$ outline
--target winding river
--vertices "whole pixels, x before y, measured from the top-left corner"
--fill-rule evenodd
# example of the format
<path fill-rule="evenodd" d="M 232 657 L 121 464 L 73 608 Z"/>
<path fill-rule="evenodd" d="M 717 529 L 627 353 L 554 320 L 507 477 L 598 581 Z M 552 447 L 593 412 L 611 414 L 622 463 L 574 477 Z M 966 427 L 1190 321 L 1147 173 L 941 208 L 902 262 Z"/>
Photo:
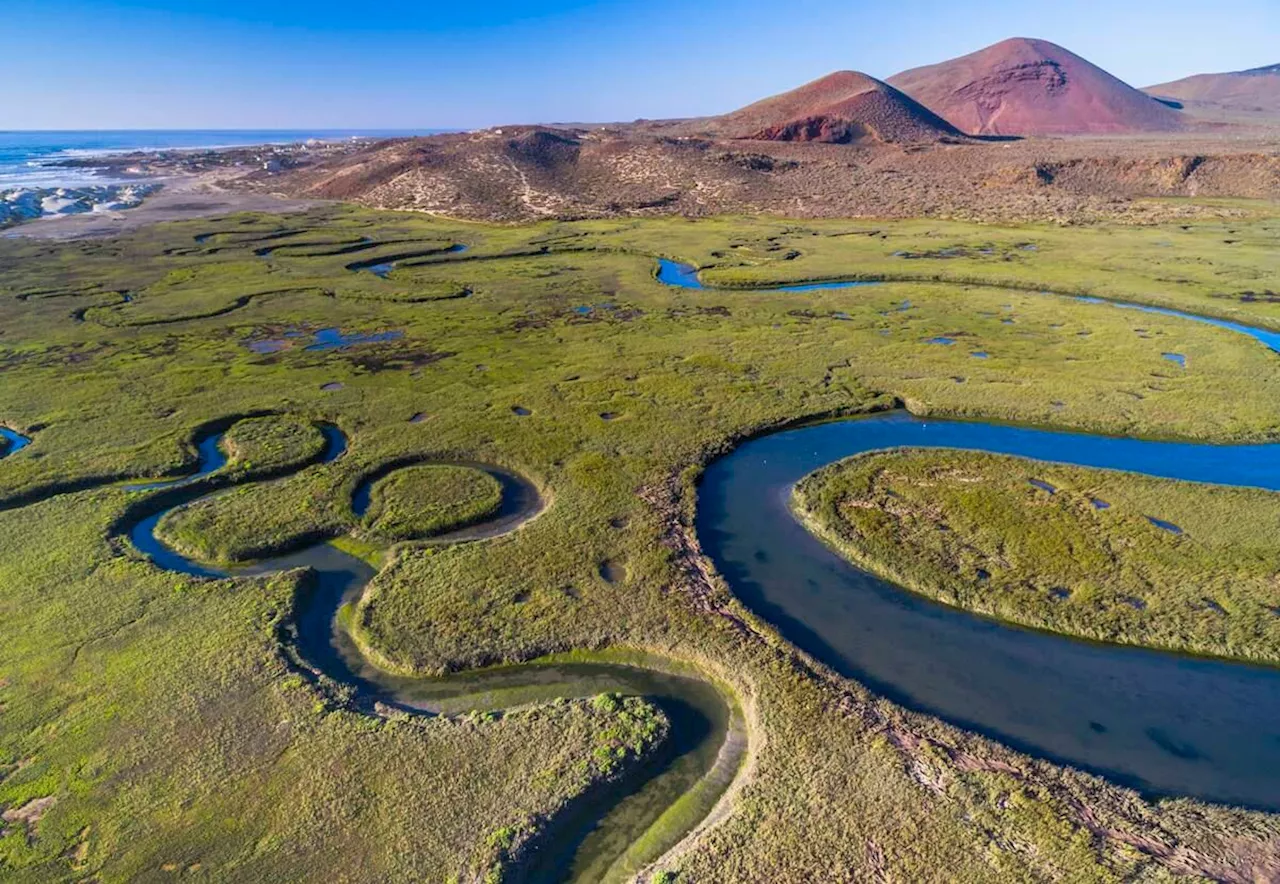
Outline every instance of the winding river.
<path fill-rule="evenodd" d="M 1151 795 L 1178 795 L 1280 811 L 1280 669 L 1072 639 L 1002 623 L 919 597 L 850 564 L 807 531 L 789 511 L 791 491 L 798 480 L 829 463 L 864 452 L 903 446 L 966 449 L 1192 481 L 1280 490 L 1280 445 L 1219 446 L 1105 437 L 978 422 L 928 420 L 898 413 L 786 430 L 749 441 L 708 467 L 700 484 L 697 521 L 700 542 L 740 599 L 814 657 L 891 699 L 1038 756 L 1092 771 Z M 1251 337 L 1280 352 L 1280 333 L 1171 309 L 1092 297 L 1075 299 L 1215 325 Z M 655 277 L 668 285 L 704 289 L 694 266 L 661 259 Z M 844 287 L 837 282 L 760 288 L 771 291 L 798 291 Z"/>
<path fill-rule="evenodd" d="M 691 819 L 702 819 L 735 777 L 745 747 L 740 716 L 719 688 L 700 678 L 633 663 L 545 661 L 430 678 L 395 676 L 368 662 L 346 629 L 340 612 L 353 607 L 377 572 L 367 563 L 324 541 L 244 567 L 222 568 L 188 558 L 159 540 L 154 531 L 166 513 L 227 488 L 212 490 L 200 480 L 214 477 L 228 460 L 221 446 L 222 432 L 210 432 L 197 439 L 198 463 L 194 473 L 177 479 L 126 485 L 133 492 L 164 492 L 137 504 L 120 528 L 156 566 L 197 577 L 251 576 L 297 568 L 311 568 L 312 575 L 294 621 L 296 651 L 310 668 L 354 689 L 357 706 L 370 714 L 380 705 L 427 715 L 496 711 L 559 697 L 582 698 L 609 692 L 645 697 L 664 710 L 671 723 L 670 737 L 659 750 L 621 781 L 595 789 L 560 814 L 527 863 L 526 881 L 606 881 L 632 877 L 685 836 L 686 830 L 662 823 L 663 815 L 680 806 L 674 817 L 692 809 Z M 541 512 L 544 505 L 535 487 L 520 476 L 488 465 L 469 463 L 497 478 L 503 493 L 500 510 L 485 521 L 430 539 L 435 543 L 475 542 L 512 532 Z M 427 461 L 416 458 L 389 463 L 365 476 L 354 488 L 351 506 L 357 518 L 368 509 L 373 484 L 397 469 Z M 331 463 L 346 453 L 347 439 L 335 425 L 320 423 L 326 444 L 316 463 Z"/>
<path fill-rule="evenodd" d="M 1117 469 L 1177 479 L 1280 490 L 1280 445 L 1216 446 L 1104 437 L 985 423 L 921 419 L 900 413 L 807 426 L 751 440 L 707 468 L 700 487 L 697 521 L 701 543 L 741 600 L 780 629 L 789 640 L 840 672 L 905 705 L 990 736 L 1026 752 L 1093 771 L 1152 795 L 1181 795 L 1280 811 L 1280 669 L 1081 641 L 1011 626 L 926 600 L 851 565 L 816 539 L 790 514 L 789 501 L 793 484 L 817 468 L 851 455 L 898 446 L 942 447 L 1007 454 L 1082 466 Z"/>
<path fill-rule="evenodd" d="M 930 420 L 894 413 L 783 430 L 749 441 L 707 467 L 699 487 L 697 526 L 701 545 L 739 597 L 803 650 L 893 700 L 1036 755 L 1090 770 L 1153 795 L 1178 795 L 1280 811 L 1280 669 L 1081 641 L 1000 623 L 918 597 L 849 564 L 804 529 L 788 510 L 793 483 L 826 464 L 858 453 L 900 446 L 928 446 L 990 452 L 1202 482 L 1280 490 L 1280 445 L 1220 446 L 1115 438 L 977 422 Z M 158 540 L 154 528 L 166 512 L 231 486 L 217 479 L 226 462 L 220 429 L 197 437 L 198 469 L 187 477 L 125 486 L 139 497 L 118 529 L 159 567 L 201 577 L 247 576 L 307 566 L 313 574 L 296 615 L 296 651 L 311 668 L 353 688 L 358 706 L 371 714 L 379 704 L 428 715 L 495 710 L 556 697 L 585 697 L 608 691 L 647 697 L 667 711 L 673 735 L 663 750 L 623 781 L 589 793 L 559 816 L 530 863 L 531 880 L 613 880 L 632 875 L 686 833 L 661 830 L 663 816 L 702 819 L 734 777 L 744 752 L 741 714 L 718 688 L 700 677 L 674 675 L 662 666 L 553 660 L 433 678 L 396 677 L 368 663 L 343 625 L 342 612 L 357 601 L 376 572 L 370 565 L 324 541 L 243 568 L 225 569 L 189 559 Z M 487 522 L 432 540 L 439 543 L 475 542 L 514 531 L 542 510 L 538 490 L 516 474 L 474 463 L 503 483 L 503 509 Z M 1084 299 L 1224 326 L 1280 350 L 1280 333 L 1147 305 Z M 702 289 L 694 267 L 662 260 L 656 278 L 667 284 Z M 395 469 L 420 461 L 402 461 L 368 474 L 354 489 L 351 508 L 358 517 L 367 506 L 371 484 Z M 315 462 L 330 463 L 345 455 L 347 439 L 336 426 L 320 423 L 326 446 Z M 766 287 L 774 291 L 801 292 L 869 284 L 865 282 L 820 282 Z M 2 427 L 5 457 L 31 441 Z M 376 268 L 359 261 L 352 270 Z"/>
<path fill-rule="evenodd" d="M 655 276 L 658 281 L 674 287 L 723 291 L 768 291 L 788 293 L 838 289 L 874 285 L 877 281 L 822 281 L 800 284 L 763 284 L 753 287 L 717 287 L 704 285 L 699 277 L 699 270 L 690 264 L 659 258 Z M 1082 303 L 1104 305 L 1173 317 L 1227 329 L 1256 339 L 1273 351 L 1280 352 L 1280 332 L 1222 319 L 1161 307 L 1114 299 L 1089 296 L 1063 295 L 1051 292 L 1038 292 L 1045 295 L 1070 298 Z M 954 284 L 972 286 L 982 283 L 966 282 Z M 1024 293 L 1036 293 L 1037 289 L 1027 289 Z M 893 278 L 886 278 L 883 282 L 893 282 Z M 946 285 L 945 280 L 935 284 Z"/>

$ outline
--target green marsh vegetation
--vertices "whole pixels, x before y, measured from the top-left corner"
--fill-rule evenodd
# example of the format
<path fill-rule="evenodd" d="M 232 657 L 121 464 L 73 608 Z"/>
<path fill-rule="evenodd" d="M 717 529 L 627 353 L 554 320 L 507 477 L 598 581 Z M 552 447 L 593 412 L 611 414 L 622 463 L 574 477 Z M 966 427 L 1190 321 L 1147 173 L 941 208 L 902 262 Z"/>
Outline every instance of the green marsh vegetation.
<path fill-rule="evenodd" d="M 277 415 L 238 421 L 227 430 L 223 437 L 222 444 L 232 470 L 275 472 L 319 458 L 325 444 L 323 435 L 314 424 L 292 415 Z"/>
<path fill-rule="evenodd" d="M 176 550 L 203 561 L 229 563 L 249 561 L 339 533 L 354 522 L 349 505 L 350 494 L 342 472 L 327 465 L 316 465 L 288 478 L 269 483 L 239 486 L 214 497 L 200 500 L 166 514 L 157 526 L 157 535 Z"/>
<path fill-rule="evenodd" d="M 342 876 L 370 880 L 406 875 L 428 879 L 447 868 L 468 879 L 481 877 L 529 838 L 541 820 L 620 768 L 616 749 L 662 738 L 649 716 L 620 715 L 586 701 L 567 701 L 493 719 L 481 716 L 369 719 L 307 684 L 282 656 L 277 629 L 295 604 L 298 574 L 239 582 L 184 580 L 113 552 L 103 534 L 108 522 L 124 506 L 124 495 L 113 491 L 69 496 L 3 514 L 6 580 L 19 578 L 3 599 L 4 612 L 25 627 L 8 634 L 5 653 L 3 789 L 5 809 L 19 809 L 52 795 L 58 800 L 31 823 L 6 823 L 1 847 L 6 879 L 61 880 L 90 873 L 120 881 L 199 872 L 230 880 Z M 487 835 L 506 826 L 519 834 L 510 848 L 494 845 Z M 424 845 L 421 826 L 430 819 L 434 829 Z"/>
<path fill-rule="evenodd" d="M 1280 495 L 1260 490 L 1226 488 L 968 452 L 905 450 L 857 457 L 820 470 L 797 485 L 795 503 L 807 523 L 844 555 L 900 584 L 951 604 L 1027 625 L 1086 638 L 1277 662 L 1280 657 L 1280 590 L 1276 581 L 1280 560 L 1274 539 L 1280 528 Z"/>
<path fill-rule="evenodd" d="M 499 864 L 510 874 L 564 806 L 608 777 L 596 752 L 625 721 L 590 702 L 533 705 L 518 715 L 372 719 L 348 708 L 339 689 L 299 678 L 280 632 L 294 611 L 298 574 L 251 580 L 184 580 L 156 569 L 109 533 L 130 495 L 107 486 L 7 509 L 2 502 L 83 480 L 177 474 L 195 462 L 192 434 L 207 422 L 266 411 L 288 417 L 236 452 L 255 467 L 306 458 L 317 443 L 302 426 L 317 419 L 341 425 L 352 443 L 341 460 L 219 496 L 183 515 L 182 543 L 211 558 L 253 557 L 255 546 L 351 529 L 350 495 L 362 476 L 406 459 L 494 463 L 529 477 L 552 503 L 540 517 L 509 536 L 465 546 L 399 545 L 352 614 L 357 639 L 393 669 L 432 674 L 571 651 L 637 648 L 699 666 L 738 692 L 752 738 L 747 763 L 714 827 L 652 870 L 698 881 L 890 876 L 908 881 L 1171 880 L 1177 869 L 1152 843 L 1185 846 L 1203 877 L 1250 874 L 1280 828 L 1274 816 L 1184 802 L 1156 803 L 893 706 L 808 662 L 718 584 L 695 594 L 672 540 L 690 517 L 698 466 L 743 435 L 802 417 L 867 411 L 904 400 L 917 411 L 1223 441 L 1276 437 L 1280 361 L 1256 342 L 1219 328 L 1037 294 L 1041 288 L 1087 292 L 1280 326 L 1265 287 L 1278 276 L 1280 225 L 1266 207 L 1241 205 L 1239 219 L 1145 228 L 984 227 L 948 222 L 793 222 L 763 218 L 663 219 L 494 227 L 333 207 L 291 217 L 243 216 L 147 228 L 122 239 L 58 243 L 0 240 L 0 417 L 36 441 L 0 463 L 0 602 L 11 639 L 0 645 L 0 807 L 15 817 L 0 840 L 0 869 L 15 880 L 146 880 L 192 869 L 224 881 L 304 878 L 481 880 Z M 800 294 L 665 288 L 653 278 L 655 254 L 697 263 L 710 283 L 899 274 L 921 278 L 858 289 Z M 345 265 L 415 250 L 463 242 L 469 251 L 402 259 L 385 280 Z M 313 332 L 327 328 L 402 336 L 341 349 L 307 350 Z M 964 246 L 961 257 L 894 257 Z M 470 294 L 421 302 L 418 292 Z M 271 353 L 247 344 L 283 340 Z"/>
<path fill-rule="evenodd" d="M 497 512 L 502 502 L 501 484 L 489 474 L 474 468 L 445 465 L 422 465 L 403 468 L 380 480 L 372 487 L 369 512 L 365 516 L 366 529 L 374 535 L 392 541 L 426 538 L 484 520 Z"/>

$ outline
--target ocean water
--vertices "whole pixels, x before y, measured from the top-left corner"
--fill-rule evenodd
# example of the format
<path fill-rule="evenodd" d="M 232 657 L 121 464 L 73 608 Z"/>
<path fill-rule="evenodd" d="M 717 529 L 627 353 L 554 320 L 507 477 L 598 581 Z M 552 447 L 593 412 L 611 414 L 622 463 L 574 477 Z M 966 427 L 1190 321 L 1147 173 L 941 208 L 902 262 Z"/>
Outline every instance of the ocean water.
<path fill-rule="evenodd" d="M 92 170 L 59 168 L 50 164 L 62 159 L 144 150 L 151 151 L 178 148 L 212 148 L 274 143 L 294 143 L 311 139 L 338 140 L 356 137 L 393 137 L 434 134 L 447 130 L 328 130 L 186 130 L 0 131 L 0 190 L 21 187 L 54 187 L 112 183 L 112 179 L 95 174 Z"/>

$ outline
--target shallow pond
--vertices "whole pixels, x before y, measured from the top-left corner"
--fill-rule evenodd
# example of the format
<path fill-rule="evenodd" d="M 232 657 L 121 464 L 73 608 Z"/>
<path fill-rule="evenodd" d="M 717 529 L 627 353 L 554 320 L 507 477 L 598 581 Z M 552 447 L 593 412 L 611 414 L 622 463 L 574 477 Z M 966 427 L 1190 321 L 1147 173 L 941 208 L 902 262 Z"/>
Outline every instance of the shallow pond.
<path fill-rule="evenodd" d="M 404 333 L 400 329 L 366 333 L 347 331 L 334 327 L 327 327 L 312 331 L 295 328 L 286 330 L 278 337 L 247 339 L 242 344 L 252 352 L 262 355 L 280 352 L 300 344 L 305 351 L 323 351 L 344 349 L 357 345 L 389 342 L 402 338 Z"/>
<path fill-rule="evenodd" d="M 396 340 L 403 336 L 403 332 L 399 330 L 391 330 L 382 332 L 370 333 L 345 332 L 337 328 L 324 328 L 313 333 L 314 343 L 308 345 L 304 348 L 309 351 L 321 351 L 346 348 L 354 345 L 370 343 L 378 343 Z"/>
<path fill-rule="evenodd" d="M 0 426 L 0 439 L 4 440 L 0 447 L 0 457 L 9 456 L 21 450 L 31 444 L 31 439 L 6 427 Z"/>

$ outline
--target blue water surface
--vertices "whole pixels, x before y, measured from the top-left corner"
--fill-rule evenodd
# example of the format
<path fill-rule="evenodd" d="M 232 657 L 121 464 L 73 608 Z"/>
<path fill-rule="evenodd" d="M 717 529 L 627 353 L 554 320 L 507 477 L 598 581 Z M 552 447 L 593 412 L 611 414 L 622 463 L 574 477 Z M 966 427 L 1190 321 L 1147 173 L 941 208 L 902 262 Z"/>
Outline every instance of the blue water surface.
<path fill-rule="evenodd" d="M 62 169 L 50 164 L 63 159 L 127 152 L 230 147 L 263 144 L 288 144 L 312 140 L 342 140 L 357 137 L 376 138 L 432 134 L 447 130 L 328 129 L 296 130 L 245 129 L 241 130 L 97 130 L 75 131 L 0 131 L 0 190 L 12 187 L 53 187 L 92 183 L 107 183 L 111 180 L 96 175 L 89 169 Z"/>
<path fill-rule="evenodd" d="M 987 423 L 925 419 L 896 414 L 785 430 L 753 440 L 711 464 L 700 483 L 696 523 L 699 539 L 736 596 L 805 651 L 895 701 L 996 738 L 1023 751 L 1090 770 L 1154 795 L 1180 795 L 1280 810 L 1280 669 L 1189 657 L 1128 646 L 1095 644 L 1000 623 L 914 595 L 845 561 L 803 527 L 788 508 L 794 483 L 821 466 L 860 453 L 909 445 L 990 452 L 1192 481 L 1280 490 L 1280 444 L 1222 446 L 1139 440 Z M 1173 542 L 1176 526 L 1148 514 L 1151 530 Z"/>

